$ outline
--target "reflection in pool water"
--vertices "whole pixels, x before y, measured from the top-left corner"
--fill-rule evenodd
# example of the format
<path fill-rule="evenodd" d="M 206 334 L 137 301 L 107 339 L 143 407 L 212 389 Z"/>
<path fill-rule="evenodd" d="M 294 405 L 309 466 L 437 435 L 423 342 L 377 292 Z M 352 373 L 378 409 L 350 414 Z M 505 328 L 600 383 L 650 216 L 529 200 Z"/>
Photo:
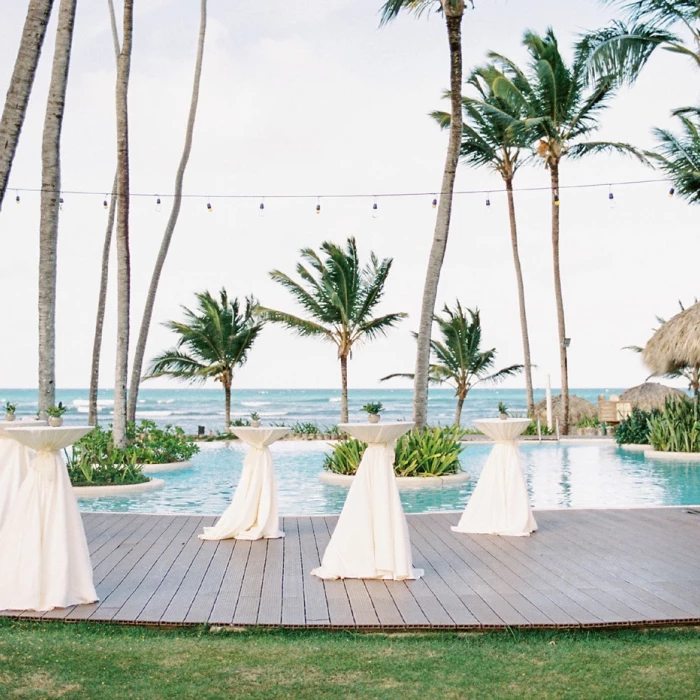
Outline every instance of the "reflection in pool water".
<path fill-rule="evenodd" d="M 524 468 L 533 508 L 660 506 L 659 505 L 700 505 L 700 464 L 648 460 L 642 453 L 621 451 L 612 444 L 526 443 L 521 446 Z M 221 514 L 229 504 L 240 474 L 246 447 L 238 442 L 228 446 L 208 445 L 194 459 L 193 467 L 183 471 L 159 474 L 167 483 L 164 489 L 119 497 L 79 498 L 80 510 L 155 513 Z M 275 463 L 281 515 L 337 514 L 341 510 L 348 487 L 322 484 L 317 476 L 322 469 L 324 453 L 330 449 L 324 442 L 276 442 L 272 447 Z M 470 481 L 450 487 L 425 487 L 402 490 L 401 497 L 406 512 L 457 511 L 464 509 L 492 446 L 488 443 L 469 443 L 462 456 L 462 467 L 473 476 Z"/>

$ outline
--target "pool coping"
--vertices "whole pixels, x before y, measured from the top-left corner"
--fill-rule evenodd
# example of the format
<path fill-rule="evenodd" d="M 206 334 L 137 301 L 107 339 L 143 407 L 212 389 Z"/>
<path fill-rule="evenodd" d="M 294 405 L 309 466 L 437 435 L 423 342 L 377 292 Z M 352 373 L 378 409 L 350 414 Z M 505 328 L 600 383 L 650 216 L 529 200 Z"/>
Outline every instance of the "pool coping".
<path fill-rule="evenodd" d="M 188 469 L 194 465 L 192 459 L 179 462 L 173 462 L 157 464 L 138 464 L 141 468 L 144 474 L 176 471 Z"/>
<path fill-rule="evenodd" d="M 462 483 L 471 479 L 471 475 L 467 472 L 463 471 L 457 474 L 447 475 L 443 477 L 436 476 L 424 477 L 396 477 L 396 482 L 400 488 L 418 488 L 422 486 L 435 487 L 439 487 L 458 483 Z M 321 471 L 318 476 L 320 481 L 327 484 L 335 485 L 348 486 L 352 484 L 356 475 L 343 475 L 325 471 Z"/>
<path fill-rule="evenodd" d="M 164 479 L 151 479 L 150 481 L 137 484 L 98 486 L 73 486 L 73 493 L 77 498 L 88 497 L 113 496 L 118 496 L 129 493 L 136 493 L 157 490 L 165 487 L 166 483 Z M 110 512 L 108 511 L 83 511 L 86 512 Z"/>

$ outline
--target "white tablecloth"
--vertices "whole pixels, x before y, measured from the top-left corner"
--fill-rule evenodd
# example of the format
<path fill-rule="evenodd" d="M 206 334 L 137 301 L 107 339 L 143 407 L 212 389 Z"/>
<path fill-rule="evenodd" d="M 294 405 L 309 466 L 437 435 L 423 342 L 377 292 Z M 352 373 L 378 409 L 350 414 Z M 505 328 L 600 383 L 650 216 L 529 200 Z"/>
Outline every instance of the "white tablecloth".
<path fill-rule="evenodd" d="M 93 602 L 97 600 L 88 548 L 80 514 L 60 450 L 76 441 L 91 431 L 91 427 L 67 427 L 63 428 L 9 428 L 6 432 L 24 445 L 36 451 L 36 456 L 29 462 L 27 474 L 10 508 L 0 535 L 0 609 L 48 611 L 54 608 Z"/>
<path fill-rule="evenodd" d="M 353 578 L 404 580 L 421 578 L 423 570 L 413 568 L 408 526 L 400 499 L 393 466 L 395 455 L 394 451 L 397 438 L 414 427 L 412 422 L 378 424 L 341 424 L 339 428 L 368 445 L 353 481 L 337 524 L 322 560 L 321 567 L 313 570 L 312 574 L 324 579 Z"/>
<path fill-rule="evenodd" d="M 482 432 L 496 441 L 477 484 L 458 525 L 451 529 L 457 532 L 479 534 L 494 534 L 510 536 L 527 536 L 538 528 L 531 511 L 527 489 L 520 462 L 519 450 L 516 439 L 530 423 L 530 419 L 485 419 L 474 421 L 475 426 Z"/>
<path fill-rule="evenodd" d="M 19 490 L 20 486 L 26 475 L 28 462 L 34 452 L 12 438 L 4 429 L 9 428 L 24 427 L 21 421 L 0 421 L 0 530 L 1 530 L 11 505 Z M 29 425 L 37 425 L 33 423 Z"/>
<path fill-rule="evenodd" d="M 205 527 L 200 539 L 209 540 L 218 540 L 232 538 L 244 540 L 256 540 L 262 538 L 281 538 L 285 535 L 279 528 L 279 521 L 274 469 L 269 445 L 290 432 L 290 428 L 277 428 L 267 427 L 257 428 L 243 427 L 231 428 L 232 432 L 251 447 L 245 458 L 239 483 L 234 494 L 231 504 L 213 527 Z"/>

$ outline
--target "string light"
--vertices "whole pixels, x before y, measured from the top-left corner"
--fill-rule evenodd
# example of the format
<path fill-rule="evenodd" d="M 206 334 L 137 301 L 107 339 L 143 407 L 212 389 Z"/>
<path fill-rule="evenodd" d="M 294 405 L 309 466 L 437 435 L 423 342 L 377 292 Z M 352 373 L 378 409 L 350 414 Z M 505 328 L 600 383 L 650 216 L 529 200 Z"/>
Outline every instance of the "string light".
<path fill-rule="evenodd" d="M 161 211 L 161 200 L 160 196 L 157 196 L 156 199 L 156 211 L 159 212 Z"/>
<path fill-rule="evenodd" d="M 434 197 L 432 201 L 432 208 L 434 209 L 437 207 L 438 201 L 436 197 Z"/>
<path fill-rule="evenodd" d="M 613 190 L 610 190 L 608 195 L 608 199 L 611 201 L 614 200 L 614 195 L 612 191 Z"/>
<path fill-rule="evenodd" d="M 17 204 L 19 204 L 21 200 L 20 201 L 20 197 L 19 193 L 16 193 L 16 197 L 15 200 Z"/>
<path fill-rule="evenodd" d="M 375 198 L 372 207 L 372 218 L 376 219 L 378 216 L 378 203 L 376 197 Z"/>
<path fill-rule="evenodd" d="M 63 208 L 64 201 L 63 197 L 59 197 L 59 209 L 62 210 Z"/>
<path fill-rule="evenodd" d="M 105 198 L 103 201 L 103 207 L 106 211 L 108 208 L 107 195 L 105 193 Z"/>
<path fill-rule="evenodd" d="M 259 206 L 259 209 L 261 213 L 263 213 L 265 208 L 264 200 L 263 202 L 262 200 Z"/>
<path fill-rule="evenodd" d="M 490 197 L 490 193 L 488 193 L 487 196 L 486 201 L 485 203 L 486 207 L 490 207 L 491 205 Z"/>
<path fill-rule="evenodd" d="M 555 192 L 554 197 L 554 205 L 558 207 L 560 204 L 560 202 L 558 192 Z"/>
<path fill-rule="evenodd" d="M 675 193 L 675 188 L 673 187 L 671 187 L 668 194 L 669 194 L 669 197 L 673 197 Z"/>
<path fill-rule="evenodd" d="M 316 214 L 319 215 L 321 211 L 321 209 L 320 198 L 317 198 L 317 203 L 315 209 Z"/>
<path fill-rule="evenodd" d="M 211 213 L 213 211 L 212 206 L 210 202 L 209 203 L 208 201 L 206 206 L 209 213 L 210 212 Z"/>

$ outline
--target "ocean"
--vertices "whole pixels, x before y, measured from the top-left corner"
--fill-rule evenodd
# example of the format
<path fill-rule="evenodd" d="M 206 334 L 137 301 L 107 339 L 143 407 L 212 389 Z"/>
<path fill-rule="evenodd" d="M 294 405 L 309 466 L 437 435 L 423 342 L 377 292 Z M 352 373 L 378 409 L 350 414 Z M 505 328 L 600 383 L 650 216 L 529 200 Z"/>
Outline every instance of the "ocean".
<path fill-rule="evenodd" d="M 340 389 L 241 389 L 232 391 L 231 419 L 248 417 L 253 410 L 259 413 L 264 424 L 284 424 L 290 426 L 297 422 L 311 422 L 322 428 L 336 425 L 340 419 Z M 203 426 L 206 432 L 224 430 L 224 391 L 216 388 L 177 388 L 161 389 L 144 388 L 140 392 L 136 419 L 150 419 L 161 425 L 171 424 L 180 426 L 188 433 L 196 433 L 198 426 Z M 412 389 L 350 389 L 349 394 L 350 421 L 360 421 L 365 418 L 360 408 L 367 402 L 380 401 L 385 406 L 384 420 L 410 420 L 412 415 Z M 526 401 L 524 389 L 480 388 L 470 392 L 463 409 L 462 424 L 469 427 L 476 418 L 497 416 L 498 403 L 502 402 L 513 412 L 525 413 Z M 59 389 L 55 397 L 70 408 L 63 418 L 66 425 L 86 424 L 88 408 L 88 389 Z M 454 390 L 431 388 L 429 403 L 429 423 L 447 425 L 453 421 L 456 404 Z M 37 389 L 0 389 L 0 410 L 7 400 L 18 404 L 17 417 L 35 416 L 37 412 Z M 104 390 L 99 395 L 99 423 L 105 425 L 111 423 L 113 411 L 112 391 Z M 600 394 L 622 393 L 620 388 L 570 389 L 573 394 L 595 403 Z M 545 389 L 535 390 L 535 402 L 545 398 Z"/>

